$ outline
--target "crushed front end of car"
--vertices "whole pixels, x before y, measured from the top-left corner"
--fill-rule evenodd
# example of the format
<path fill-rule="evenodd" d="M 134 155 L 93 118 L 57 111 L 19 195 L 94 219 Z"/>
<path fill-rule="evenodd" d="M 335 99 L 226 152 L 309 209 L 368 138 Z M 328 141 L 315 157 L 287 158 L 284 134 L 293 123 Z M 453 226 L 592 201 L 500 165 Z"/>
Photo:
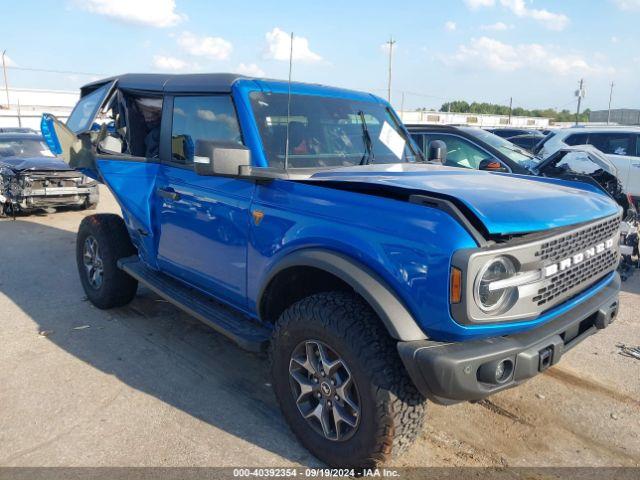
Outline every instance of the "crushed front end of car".
<path fill-rule="evenodd" d="M 30 170 L 32 169 L 18 170 L 5 166 L 0 166 L 0 212 L 6 215 L 12 215 L 19 212 L 27 212 L 35 210 L 62 207 L 75 207 L 90 208 L 97 204 L 99 198 L 98 183 L 76 171 Z"/>

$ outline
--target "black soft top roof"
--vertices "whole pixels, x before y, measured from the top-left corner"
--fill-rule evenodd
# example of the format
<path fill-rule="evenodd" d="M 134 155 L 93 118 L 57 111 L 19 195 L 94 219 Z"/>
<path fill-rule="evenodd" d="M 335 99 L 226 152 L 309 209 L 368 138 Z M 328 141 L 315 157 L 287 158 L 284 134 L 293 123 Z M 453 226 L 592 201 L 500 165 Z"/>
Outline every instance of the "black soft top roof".
<path fill-rule="evenodd" d="M 124 74 L 103 79 L 87 84 L 81 88 L 81 95 L 84 96 L 103 85 L 112 81 L 117 80 L 119 88 L 125 89 L 161 92 L 191 92 L 214 93 L 229 93 L 234 82 L 239 79 L 252 79 L 249 77 L 237 74 L 223 73 L 205 73 L 201 74 Z"/>

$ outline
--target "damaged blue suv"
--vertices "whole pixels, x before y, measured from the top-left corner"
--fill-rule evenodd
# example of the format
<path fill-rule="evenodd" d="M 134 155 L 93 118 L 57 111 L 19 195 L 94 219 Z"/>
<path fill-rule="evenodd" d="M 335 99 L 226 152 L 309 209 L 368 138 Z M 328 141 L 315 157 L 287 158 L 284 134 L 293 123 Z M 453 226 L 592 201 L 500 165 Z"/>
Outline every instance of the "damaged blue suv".
<path fill-rule="evenodd" d="M 618 308 L 618 241 L 621 210 L 611 198 L 588 184 L 445 167 L 424 159 L 390 105 L 374 95 L 323 86 L 248 78 L 225 74 L 173 75 L 127 74 L 83 86 L 80 100 L 66 123 L 44 114 L 41 128 L 51 150 L 77 169 L 105 184 L 117 199 L 123 215 L 88 215 L 80 225 L 77 242 L 77 265 L 86 296 L 99 308 L 119 307 L 134 299 L 139 282 L 250 351 L 269 352 L 273 387 L 285 418 L 296 436 L 317 457 L 331 466 L 364 467 L 382 463 L 411 444 L 422 429 L 426 399 L 445 404 L 480 399 L 525 381 L 560 361 L 564 353 L 615 319 Z"/>

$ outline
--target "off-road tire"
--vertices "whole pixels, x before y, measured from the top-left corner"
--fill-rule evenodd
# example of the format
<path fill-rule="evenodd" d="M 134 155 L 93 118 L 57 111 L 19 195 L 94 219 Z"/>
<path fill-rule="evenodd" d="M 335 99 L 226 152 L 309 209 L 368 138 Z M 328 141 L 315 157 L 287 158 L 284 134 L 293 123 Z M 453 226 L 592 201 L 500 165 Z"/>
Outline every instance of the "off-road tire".
<path fill-rule="evenodd" d="M 83 288 L 86 295 L 93 305 L 101 309 L 107 309 L 126 305 L 135 297 L 138 284 L 136 280 L 117 267 L 117 260 L 136 254 L 136 249 L 131 242 L 129 235 L 123 220 L 120 216 L 113 214 L 96 214 L 85 217 L 80 225 L 77 237 L 76 248 L 76 257 L 78 270 Z M 103 267 L 102 283 L 98 289 L 91 285 L 83 260 L 85 241 L 89 236 L 93 237 L 98 244 Z"/>
<path fill-rule="evenodd" d="M 275 393 L 286 420 L 302 444 L 320 460 L 333 467 L 365 468 L 376 466 L 405 451 L 418 436 L 422 428 L 426 407 L 426 400 L 417 390 L 408 376 L 397 352 L 396 343 L 389 335 L 372 309 L 356 294 L 345 292 L 326 292 L 312 295 L 295 303 L 284 312 L 276 323 L 270 347 L 271 375 Z M 359 393 L 361 405 L 360 421 L 354 435 L 343 441 L 329 440 L 312 428 L 299 411 L 289 382 L 289 365 L 292 353 L 299 343 L 311 339 L 321 341 L 336 351 L 349 367 Z"/>

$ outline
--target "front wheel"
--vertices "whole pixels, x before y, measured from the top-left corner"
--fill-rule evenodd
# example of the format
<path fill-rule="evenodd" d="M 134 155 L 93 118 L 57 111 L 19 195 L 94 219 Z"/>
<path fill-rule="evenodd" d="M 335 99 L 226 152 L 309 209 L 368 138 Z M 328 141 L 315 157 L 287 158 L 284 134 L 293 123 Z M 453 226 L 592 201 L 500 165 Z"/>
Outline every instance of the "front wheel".
<path fill-rule="evenodd" d="M 113 214 L 99 214 L 85 217 L 80 225 L 77 238 L 76 251 L 77 266 L 84 291 L 90 301 L 101 310 L 125 305 L 133 299 L 136 293 L 138 284 L 136 280 L 117 267 L 117 260 L 136 254 L 136 249 L 132 244 L 124 222 L 121 217 Z"/>
<path fill-rule="evenodd" d="M 414 441 L 422 427 L 426 403 L 409 378 L 399 358 L 395 344 L 369 306 L 355 294 L 343 292 L 329 292 L 310 296 L 296 303 L 285 311 L 277 322 L 271 344 L 271 367 L 274 390 L 286 420 L 303 445 L 322 461 L 333 467 L 363 468 L 375 466 L 402 452 Z"/>

